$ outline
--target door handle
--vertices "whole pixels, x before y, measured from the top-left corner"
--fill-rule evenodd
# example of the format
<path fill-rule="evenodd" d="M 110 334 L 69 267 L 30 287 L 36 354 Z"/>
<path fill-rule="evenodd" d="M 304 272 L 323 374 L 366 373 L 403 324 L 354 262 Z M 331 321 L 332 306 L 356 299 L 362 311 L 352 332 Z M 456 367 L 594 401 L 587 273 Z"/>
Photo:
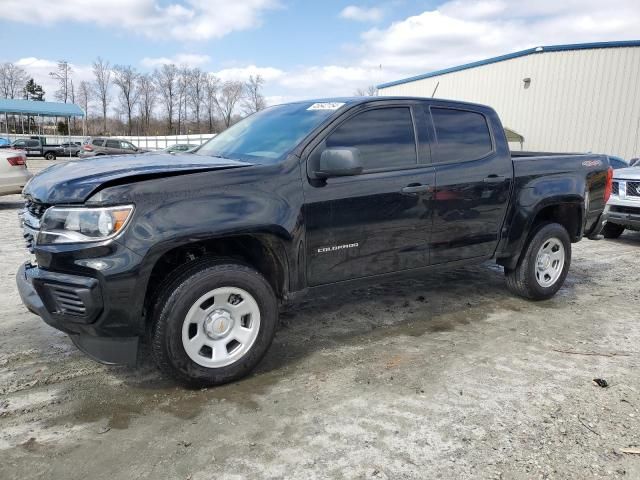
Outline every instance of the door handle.
<path fill-rule="evenodd" d="M 402 188 L 401 191 L 403 193 L 418 193 L 430 191 L 431 187 L 429 185 L 417 184 L 412 184 Z"/>
<path fill-rule="evenodd" d="M 504 181 L 506 177 L 502 175 L 499 175 L 493 174 L 486 177 L 482 180 L 486 183 L 499 183 Z"/>

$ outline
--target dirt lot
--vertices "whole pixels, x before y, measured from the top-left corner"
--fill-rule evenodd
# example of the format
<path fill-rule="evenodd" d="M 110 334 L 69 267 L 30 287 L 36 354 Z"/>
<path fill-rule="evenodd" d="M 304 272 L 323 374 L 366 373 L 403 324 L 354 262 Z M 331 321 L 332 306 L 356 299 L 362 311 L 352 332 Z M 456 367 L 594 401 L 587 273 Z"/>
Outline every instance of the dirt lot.
<path fill-rule="evenodd" d="M 0 274 L 2 278 L 0 324 L 0 478 L 103 479 L 377 478 L 518 479 L 545 478 L 640 478 L 640 455 L 624 453 L 624 449 L 640 447 L 640 325 L 638 318 L 640 267 L 640 233 L 627 233 L 617 241 L 584 241 L 574 246 L 574 262 L 565 287 L 551 300 L 534 304 L 512 296 L 505 290 L 501 268 L 487 265 L 364 289 L 298 306 L 284 314 L 272 349 L 254 376 L 229 386 L 199 391 L 185 390 L 160 377 L 148 361 L 136 369 L 105 367 L 85 358 L 68 339 L 22 308 L 14 282 L 14 272 L 27 257 L 16 218 L 20 197 L 0 197 Z M 608 380 L 608 389 L 593 385 L 594 377 Z"/>

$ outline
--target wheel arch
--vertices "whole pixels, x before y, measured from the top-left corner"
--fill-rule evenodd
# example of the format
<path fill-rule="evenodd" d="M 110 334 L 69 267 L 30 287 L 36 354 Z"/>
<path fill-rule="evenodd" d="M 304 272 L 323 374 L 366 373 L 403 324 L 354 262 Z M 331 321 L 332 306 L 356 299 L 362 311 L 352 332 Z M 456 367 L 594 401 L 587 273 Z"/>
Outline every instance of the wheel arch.
<path fill-rule="evenodd" d="M 553 198 L 540 203 L 533 209 L 526 222 L 521 222 L 521 227 L 512 224 L 512 228 L 522 228 L 522 233 L 518 240 L 512 248 L 510 254 L 499 256 L 496 262 L 508 268 L 515 268 L 531 234 L 539 224 L 547 222 L 557 223 L 563 226 L 567 230 L 570 239 L 573 244 L 582 238 L 583 233 L 585 212 L 583 199 L 578 196 L 566 196 L 568 197 Z"/>
<path fill-rule="evenodd" d="M 278 298 L 282 299 L 287 295 L 289 284 L 289 264 L 286 249 L 281 239 L 273 235 L 265 234 L 239 234 L 228 236 L 188 242 L 165 249 L 148 267 L 150 272 L 145 290 L 144 303 L 145 317 L 148 321 L 151 317 L 148 313 L 164 284 L 164 280 L 177 274 L 193 262 L 208 257 L 212 259 L 229 259 L 253 268 L 265 277 Z"/>

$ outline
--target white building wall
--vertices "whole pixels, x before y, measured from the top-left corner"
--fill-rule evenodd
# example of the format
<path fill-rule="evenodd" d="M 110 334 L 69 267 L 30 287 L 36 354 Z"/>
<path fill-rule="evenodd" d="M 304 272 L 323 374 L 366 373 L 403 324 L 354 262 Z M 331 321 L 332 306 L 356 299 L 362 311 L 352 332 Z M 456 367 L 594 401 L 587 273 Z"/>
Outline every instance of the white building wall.
<path fill-rule="evenodd" d="M 405 95 L 430 97 L 439 82 L 435 97 L 474 102 L 490 105 L 498 112 L 504 125 L 525 136 L 524 150 L 570 152 L 596 152 L 620 156 L 627 159 L 640 156 L 640 47 L 625 47 L 538 53 L 380 89 L 379 95 Z M 526 76 L 532 79 L 529 88 L 524 88 L 523 80 Z"/>

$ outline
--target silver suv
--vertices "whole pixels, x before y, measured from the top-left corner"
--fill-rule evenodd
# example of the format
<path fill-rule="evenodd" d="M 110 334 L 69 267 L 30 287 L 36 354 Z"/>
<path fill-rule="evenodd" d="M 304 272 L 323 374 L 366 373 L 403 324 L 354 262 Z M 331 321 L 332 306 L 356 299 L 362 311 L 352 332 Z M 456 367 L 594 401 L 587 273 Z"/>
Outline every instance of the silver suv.
<path fill-rule="evenodd" d="M 127 141 L 114 138 L 95 137 L 87 139 L 84 143 L 81 150 L 78 155 L 81 158 L 85 158 L 104 155 L 120 155 L 144 153 L 148 152 L 148 150 L 139 148 Z"/>
<path fill-rule="evenodd" d="M 623 233 L 625 229 L 640 230 L 640 167 L 632 167 L 614 170 L 614 175 L 612 189 L 612 194 L 606 206 L 605 211 L 607 222 L 602 232 L 605 238 L 617 238 Z"/>

